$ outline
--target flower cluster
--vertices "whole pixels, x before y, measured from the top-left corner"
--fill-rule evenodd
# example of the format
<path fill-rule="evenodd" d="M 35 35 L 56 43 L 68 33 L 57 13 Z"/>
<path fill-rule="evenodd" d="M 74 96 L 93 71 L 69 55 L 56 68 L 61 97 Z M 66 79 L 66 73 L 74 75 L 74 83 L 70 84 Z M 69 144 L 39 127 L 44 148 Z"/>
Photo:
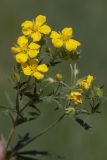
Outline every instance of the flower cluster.
<path fill-rule="evenodd" d="M 72 61 L 77 59 L 78 58 L 78 54 L 77 49 L 81 44 L 80 42 L 72 38 L 73 36 L 73 29 L 70 27 L 66 27 L 60 32 L 55 31 L 48 25 L 47 24 L 46 16 L 42 15 L 38 15 L 34 20 L 28 20 L 24 21 L 21 25 L 23 35 L 18 37 L 16 46 L 11 47 L 11 52 L 15 55 L 17 63 L 20 65 L 21 69 L 25 76 L 32 76 L 36 78 L 38 80 L 40 80 L 44 78 L 44 73 L 48 72 L 49 68 L 50 67 L 56 65 L 56 64 L 61 62 L 61 58 L 64 58 L 64 60 L 68 57 L 69 59 L 69 54 Z M 86 97 L 85 96 L 86 92 L 88 93 L 92 85 L 94 78 L 92 75 L 89 75 L 85 78 L 81 80 L 76 80 L 73 87 L 68 86 L 69 85 L 64 83 L 64 78 L 60 72 L 56 74 L 54 78 L 48 77 L 46 81 L 51 84 L 58 83 L 62 83 L 58 86 L 62 85 L 66 85 L 64 86 L 68 88 L 68 92 L 63 94 L 66 94 L 67 100 L 68 102 L 68 100 L 75 105 L 78 105 L 83 103 Z M 56 48 L 56 52 L 54 54 L 52 48 L 49 47 L 47 41 L 47 37 L 49 42 L 50 39 L 52 43 L 55 48 Z M 102 95 L 98 91 L 98 87 L 95 88 L 97 89 L 92 90 L 91 93 L 90 97 L 94 97 L 95 93 Z M 74 73 L 71 75 L 75 77 L 74 79 L 76 79 L 76 75 L 78 72 L 74 66 L 75 70 L 71 71 Z M 45 62 L 45 57 L 48 57 L 48 63 L 46 60 Z M 46 46 L 46 50 L 44 50 L 44 46 Z M 49 35 L 47 36 L 44 35 Z"/>
<path fill-rule="evenodd" d="M 39 67 L 40 68 L 39 66 L 37 68 L 37 62 L 36 64 L 37 60 L 39 65 L 39 58 L 41 53 L 42 46 L 41 42 L 44 38 L 46 34 L 47 35 L 50 34 L 50 38 L 54 47 L 57 48 L 64 48 L 68 51 L 71 52 L 76 50 L 79 45 L 80 47 L 80 42 L 76 41 L 77 40 L 72 39 L 73 32 L 72 28 L 68 27 L 64 28 L 61 32 L 51 31 L 51 29 L 46 23 L 46 16 L 40 15 L 38 15 L 33 21 L 29 20 L 24 21 L 21 25 L 23 35 L 18 37 L 17 42 L 15 45 L 16 46 L 11 47 L 11 52 L 15 55 L 17 63 L 21 64 L 21 67 L 24 74 L 30 76 L 32 75 L 33 76 L 37 79 L 39 80 L 43 78 L 44 76 L 39 73 L 38 74 L 34 74 L 35 72 L 34 70 Z M 48 68 L 46 64 L 43 64 L 42 67 L 41 72 L 47 72 L 48 70 Z M 32 59 L 33 61 L 33 69 L 34 67 L 33 71 L 30 72 L 32 64 Z M 60 78 L 58 74 L 56 78 Z M 34 66 L 35 64 L 35 68 Z"/>
<path fill-rule="evenodd" d="M 99 107 L 102 103 L 103 93 L 102 86 L 95 84 L 95 78 L 90 74 L 85 77 L 79 79 L 78 75 L 79 71 L 77 67 L 77 63 L 79 59 L 79 53 L 77 49 L 82 44 L 73 38 L 73 29 L 70 27 L 66 27 L 60 32 L 55 31 L 51 28 L 47 24 L 46 16 L 42 15 L 38 15 L 34 20 L 28 20 L 24 21 L 21 25 L 22 35 L 18 37 L 15 45 L 11 47 L 11 51 L 13 54 L 17 62 L 12 74 L 11 77 L 12 82 L 14 82 L 14 88 L 16 92 L 15 104 L 11 106 L 5 106 L 1 105 L 2 109 L 4 108 L 6 111 L 6 116 L 9 112 L 9 116 L 11 119 L 13 124 L 6 142 L 7 142 L 5 146 L 0 140 L 0 160 L 9 159 L 37 159 L 34 148 L 33 150 L 24 150 L 24 146 L 25 147 L 38 138 L 44 134 L 51 128 L 61 121 L 65 116 L 69 116 L 73 115 L 75 121 L 79 123 L 83 128 L 87 130 L 92 127 L 87 124 L 85 116 L 90 115 L 94 113 L 100 113 Z M 44 110 L 42 110 L 42 104 L 52 103 L 53 101 L 55 105 L 53 115 L 54 113 L 56 118 L 56 112 L 59 110 L 61 111 L 57 113 L 61 114 L 55 121 L 36 135 L 33 138 L 28 131 L 23 135 L 19 135 L 16 145 L 11 147 L 11 141 L 14 135 L 16 127 L 38 118 Z M 64 61 L 66 61 L 63 66 L 67 65 L 67 72 L 65 76 L 59 69 L 61 63 L 62 65 Z M 50 71 L 44 79 L 44 75 L 48 72 L 49 69 Z M 42 157 L 44 152 L 39 152 Z M 53 105 L 48 105 L 49 107 L 53 107 Z M 25 76 L 21 76 L 23 72 Z M 3 142 L 5 142 L 4 137 L 3 138 Z M 51 40 L 51 45 L 49 45 Z M 81 115 L 84 114 L 84 116 Z"/>
<path fill-rule="evenodd" d="M 73 104 L 82 104 L 83 102 L 83 94 L 82 94 L 84 89 L 89 90 L 87 89 L 91 89 L 89 88 L 93 85 L 92 84 L 94 77 L 91 75 L 89 75 L 86 77 L 87 78 L 79 81 L 79 87 L 81 87 L 77 89 L 81 91 L 71 91 L 69 96 L 69 100 L 73 102 L 75 103 Z M 77 84 L 78 86 L 78 83 Z"/>
<path fill-rule="evenodd" d="M 89 89 L 92 83 L 93 79 L 94 79 L 92 75 L 88 75 L 85 80 L 80 81 L 79 86 L 80 84 L 80 88 L 88 90 L 86 89 Z"/>
<path fill-rule="evenodd" d="M 44 35 L 49 34 L 51 32 L 51 28 L 47 25 L 46 24 L 46 17 L 42 15 L 40 15 L 35 18 L 35 21 L 32 21 L 28 20 L 22 23 L 21 28 L 22 26 L 22 31 L 23 35 L 18 37 L 17 42 L 17 44 L 13 47 L 11 47 L 11 52 L 15 54 L 17 63 L 21 64 L 21 67 L 24 74 L 28 76 L 33 76 L 38 80 L 42 79 L 45 76 L 41 73 L 47 72 L 48 70 L 48 68 L 46 64 L 39 64 L 39 60 L 38 59 L 40 52 L 41 47 L 40 42 Z"/>

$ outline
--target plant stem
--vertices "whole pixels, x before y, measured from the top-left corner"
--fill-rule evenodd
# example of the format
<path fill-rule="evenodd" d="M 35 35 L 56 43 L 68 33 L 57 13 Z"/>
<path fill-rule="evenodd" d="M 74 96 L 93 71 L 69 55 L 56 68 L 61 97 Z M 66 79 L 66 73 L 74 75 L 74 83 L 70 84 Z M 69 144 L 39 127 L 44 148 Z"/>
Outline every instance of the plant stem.
<path fill-rule="evenodd" d="M 43 135 L 47 133 L 48 130 L 52 128 L 59 122 L 64 118 L 65 114 L 64 112 L 62 115 L 51 124 L 46 128 L 44 129 L 38 134 L 32 138 L 24 145 L 17 150 L 19 150 L 25 147 L 38 138 Z M 15 151 L 12 155 L 12 156 L 15 155 Z"/>
<path fill-rule="evenodd" d="M 14 132 L 14 128 L 15 130 L 14 126 L 13 128 L 11 128 L 8 138 L 6 148 L 6 152 L 7 150 L 13 136 Z"/>
<path fill-rule="evenodd" d="M 73 77 L 74 79 L 73 75 L 74 77 L 74 72 L 72 64 L 70 64 L 71 76 L 71 86 L 73 82 Z"/>
<path fill-rule="evenodd" d="M 13 125 L 11 129 L 10 130 L 8 138 L 6 147 L 5 152 L 5 156 L 7 159 L 8 155 L 8 148 L 10 144 L 13 137 L 16 125 L 16 124 L 18 117 L 19 115 L 20 117 L 20 107 L 19 109 L 20 105 L 20 101 L 19 103 L 20 100 L 19 99 L 20 95 L 19 84 L 18 82 L 18 87 L 16 97 L 16 115 L 17 113 L 15 120 L 12 119 L 13 123 Z"/>

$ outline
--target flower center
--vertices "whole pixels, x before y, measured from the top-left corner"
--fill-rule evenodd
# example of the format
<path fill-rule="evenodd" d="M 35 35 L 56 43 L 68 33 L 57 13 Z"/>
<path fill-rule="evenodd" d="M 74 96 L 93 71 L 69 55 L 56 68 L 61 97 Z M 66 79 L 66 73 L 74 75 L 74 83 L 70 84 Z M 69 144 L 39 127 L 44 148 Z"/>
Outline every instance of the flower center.
<path fill-rule="evenodd" d="M 27 46 L 23 46 L 25 47 L 21 47 L 21 51 L 25 53 L 27 53 L 27 49 L 28 51 Z"/>
<path fill-rule="evenodd" d="M 63 41 L 66 41 L 70 39 L 70 36 L 64 35 L 62 33 L 61 38 Z"/>
<path fill-rule="evenodd" d="M 34 63 L 33 65 L 30 65 L 30 67 L 32 74 L 37 71 L 37 67 Z"/>
<path fill-rule="evenodd" d="M 38 32 L 40 27 L 36 25 L 33 26 L 33 31 L 36 32 Z"/>

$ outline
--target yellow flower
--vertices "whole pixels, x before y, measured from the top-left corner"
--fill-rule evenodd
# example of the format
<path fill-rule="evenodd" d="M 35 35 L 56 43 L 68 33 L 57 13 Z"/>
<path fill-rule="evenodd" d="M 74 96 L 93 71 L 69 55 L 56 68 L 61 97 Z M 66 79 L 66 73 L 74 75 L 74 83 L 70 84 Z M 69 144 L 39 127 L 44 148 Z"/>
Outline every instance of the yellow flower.
<path fill-rule="evenodd" d="M 88 75 L 85 80 L 82 80 L 79 84 L 80 88 L 88 90 L 90 88 L 94 78 L 93 77 L 92 75 Z"/>
<path fill-rule="evenodd" d="M 28 38 L 24 36 L 20 36 L 17 41 L 17 45 L 15 47 L 11 47 L 11 52 L 15 54 L 16 54 L 16 61 L 19 63 L 24 63 L 28 60 L 29 56 L 31 58 L 37 57 L 37 56 L 39 52 L 40 45 L 37 44 L 33 42 L 32 41 L 29 45 L 28 42 Z"/>
<path fill-rule="evenodd" d="M 81 104 L 83 101 L 82 94 L 80 92 L 74 91 L 76 92 L 71 92 L 69 96 L 69 100 L 73 101 L 75 105 L 76 104 L 80 104 L 79 103 Z"/>
<path fill-rule="evenodd" d="M 51 28 L 46 24 L 46 17 L 42 15 L 38 15 L 35 19 L 35 21 L 30 21 L 28 20 L 23 22 L 22 25 L 21 24 L 23 34 L 26 36 L 30 35 L 34 42 L 37 42 L 41 40 L 43 33 L 45 35 L 50 33 L 51 32 Z"/>
<path fill-rule="evenodd" d="M 73 39 L 72 38 L 73 33 L 72 28 L 65 28 L 60 32 L 62 33 L 55 32 L 57 31 L 52 31 L 50 38 L 52 39 L 52 44 L 53 42 L 54 47 L 59 48 L 61 48 L 63 46 L 69 51 L 73 51 L 77 49 L 78 46 L 80 46 L 80 42 L 77 41 Z"/>
<path fill-rule="evenodd" d="M 38 80 L 40 80 L 44 78 L 43 72 L 44 73 L 48 71 L 48 68 L 46 64 L 40 64 L 39 66 L 39 63 L 38 59 L 33 59 L 31 60 L 27 63 L 25 63 L 21 65 L 23 73 L 28 76 L 33 76 Z"/>

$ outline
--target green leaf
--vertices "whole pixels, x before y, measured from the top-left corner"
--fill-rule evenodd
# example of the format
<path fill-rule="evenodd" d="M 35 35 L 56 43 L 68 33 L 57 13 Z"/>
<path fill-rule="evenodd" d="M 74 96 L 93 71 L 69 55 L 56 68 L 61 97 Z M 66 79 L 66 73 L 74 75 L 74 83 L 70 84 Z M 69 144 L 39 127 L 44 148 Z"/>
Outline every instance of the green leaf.
<path fill-rule="evenodd" d="M 25 133 L 25 135 L 23 136 L 19 136 L 19 140 L 18 140 L 16 145 L 13 149 L 13 151 L 17 151 L 18 150 L 27 143 L 30 139 L 30 134 L 29 133 Z"/>
<path fill-rule="evenodd" d="M 97 97 L 101 98 L 102 96 L 103 98 L 103 90 L 100 88 L 102 87 L 94 86 L 92 92 L 91 90 L 91 94 L 92 98 Z"/>
<path fill-rule="evenodd" d="M 90 125 L 85 122 L 83 122 L 85 121 L 77 117 L 75 119 L 77 123 L 78 123 L 86 130 L 90 130 L 88 129 L 92 128 Z"/>
<path fill-rule="evenodd" d="M 18 156 L 17 155 L 16 160 L 37 160 L 39 159 L 35 158 L 24 156 Z"/>
<path fill-rule="evenodd" d="M 102 103 L 97 103 L 96 105 L 92 107 L 92 113 L 102 113 L 98 111 L 100 110 L 98 110 L 101 104 Z"/>
<path fill-rule="evenodd" d="M 29 155 L 36 156 L 40 155 L 43 156 L 47 156 L 49 154 L 48 151 L 43 151 L 31 150 L 27 150 L 29 151 L 24 151 L 16 153 L 19 155 Z"/>
<path fill-rule="evenodd" d="M 15 109 L 4 105 L 0 105 L 0 109 L 8 110 L 11 111 L 16 112 L 16 110 Z"/>

